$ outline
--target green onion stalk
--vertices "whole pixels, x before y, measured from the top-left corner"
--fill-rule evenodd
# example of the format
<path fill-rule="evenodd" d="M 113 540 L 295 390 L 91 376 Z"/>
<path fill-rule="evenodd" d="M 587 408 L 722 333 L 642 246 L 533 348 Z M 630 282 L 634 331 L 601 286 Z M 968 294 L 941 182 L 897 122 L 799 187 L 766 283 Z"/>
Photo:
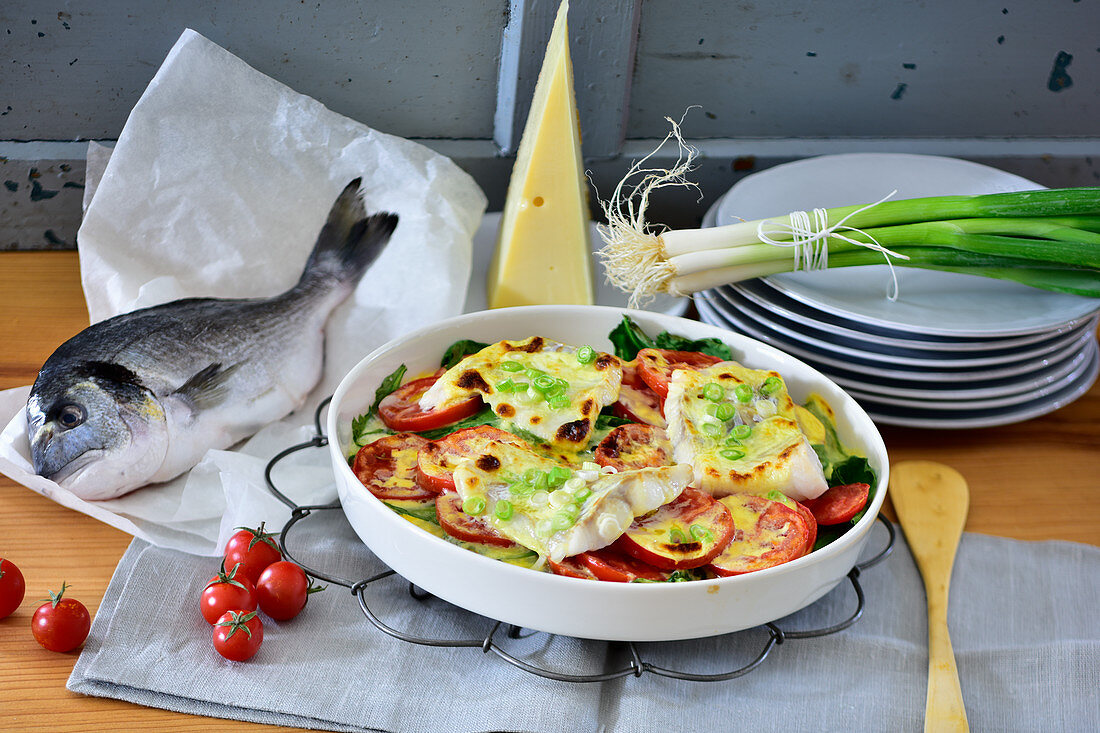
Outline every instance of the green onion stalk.
<path fill-rule="evenodd" d="M 894 200 L 817 210 L 812 218 L 803 212 L 697 230 L 660 230 L 644 220 L 650 194 L 666 186 L 695 186 L 685 178 L 696 153 L 681 138 L 677 123 L 669 119 L 674 129 L 665 140 L 676 137 L 682 156 L 671 170 L 645 168 L 648 157 L 633 165 L 603 208 L 609 224 L 600 227 L 605 244 L 600 253 L 609 281 L 630 294 L 633 307 L 662 292 L 680 296 L 742 280 L 793 271 L 879 264 L 954 272 L 1014 281 L 1042 289 L 1100 298 L 1100 188 L 1087 187 Z M 628 183 L 639 175 L 640 183 Z"/>

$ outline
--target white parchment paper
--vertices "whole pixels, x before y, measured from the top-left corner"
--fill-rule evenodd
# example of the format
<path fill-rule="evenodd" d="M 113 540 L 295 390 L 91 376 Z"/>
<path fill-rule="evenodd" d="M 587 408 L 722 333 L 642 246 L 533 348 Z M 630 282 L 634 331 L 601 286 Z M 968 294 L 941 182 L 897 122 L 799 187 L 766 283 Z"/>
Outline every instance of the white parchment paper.
<path fill-rule="evenodd" d="M 419 144 L 380 132 L 336 113 L 264 75 L 190 29 L 182 34 L 133 110 L 112 152 L 95 145 L 89 153 L 90 198 L 78 236 L 82 280 L 92 322 L 134 309 L 189 296 L 243 297 L 276 295 L 296 282 L 333 201 L 348 181 L 360 176 L 367 211 L 395 211 L 401 220 L 388 246 L 364 277 L 354 294 L 334 312 L 327 325 L 324 377 L 301 410 L 230 451 L 212 451 L 188 475 L 108 501 L 87 502 L 32 472 L 23 408 L 30 387 L 0 392 L 0 418 L 8 425 L 0 437 L 0 472 L 52 499 L 159 546 L 208 555 L 216 555 L 233 527 L 266 521 L 273 529 L 282 525 L 289 512 L 264 489 L 263 469 L 268 459 L 290 445 L 309 440 L 314 409 L 353 365 L 375 348 L 409 330 L 461 312 L 470 274 L 471 242 L 485 208 L 486 198 L 471 178 L 448 159 Z M 332 475 L 323 451 L 308 451 L 281 470 L 298 503 L 326 502 L 336 498 Z"/>

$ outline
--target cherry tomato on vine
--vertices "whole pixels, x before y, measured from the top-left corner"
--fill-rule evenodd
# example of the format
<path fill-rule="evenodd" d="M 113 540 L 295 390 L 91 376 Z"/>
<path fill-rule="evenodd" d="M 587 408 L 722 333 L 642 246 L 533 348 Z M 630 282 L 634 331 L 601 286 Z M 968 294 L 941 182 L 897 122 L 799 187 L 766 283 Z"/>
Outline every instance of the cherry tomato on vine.
<path fill-rule="evenodd" d="M 68 652 L 81 645 L 85 640 L 90 630 L 91 621 L 89 613 L 82 603 L 74 599 L 62 597 L 69 586 L 63 582 L 61 589 L 58 593 L 49 592 L 50 599 L 44 602 L 33 614 L 31 625 L 33 636 L 39 644 L 48 650 L 58 652 Z"/>
<path fill-rule="evenodd" d="M 5 618 L 13 613 L 20 605 L 25 595 L 25 583 L 24 578 L 17 566 L 7 559 L 0 559 L 0 619 Z"/>
<path fill-rule="evenodd" d="M 205 620 L 211 624 L 215 624 L 228 611 L 232 610 L 248 612 L 257 609 L 256 591 L 253 584 L 247 577 L 239 577 L 237 566 L 227 572 L 224 560 L 218 574 L 212 578 L 203 590 L 200 599 L 200 610 Z"/>
<path fill-rule="evenodd" d="M 273 619 L 283 621 L 293 619 L 305 607 L 308 597 L 312 593 L 324 590 L 324 587 L 312 585 L 309 578 L 301 567 L 291 561 L 279 561 L 269 566 L 263 572 L 256 586 L 257 598 L 260 610 Z"/>
<path fill-rule="evenodd" d="M 213 644 L 216 651 L 223 657 L 232 661 L 244 662 L 253 657 L 259 649 L 263 639 L 263 624 L 256 611 L 230 610 L 216 620 L 213 631 Z"/>
<path fill-rule="evenodd" d="M 281 553 L 271 534 L 264 531 L 264 522 L 257 528 L 238 527 L 238 531 L 231 536 L 225 547 L 225 556 L 226 566 L 230 568 L 239 563 L 238 578 L 244 577 L 255 584 L 263 570 L 272 563 L 282 559 Z"/>

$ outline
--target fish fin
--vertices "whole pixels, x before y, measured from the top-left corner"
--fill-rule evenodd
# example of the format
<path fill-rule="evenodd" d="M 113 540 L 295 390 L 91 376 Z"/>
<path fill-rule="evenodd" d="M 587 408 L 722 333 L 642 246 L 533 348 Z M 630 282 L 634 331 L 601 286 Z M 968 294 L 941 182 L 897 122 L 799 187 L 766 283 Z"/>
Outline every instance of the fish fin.
<path fill-rule="evenodd" d="M 227 396 L 226 384 L 229 378 L 237 369 L 239 365 L 232 365 L 225 367 L 220 363 L 214 362 L 193 375 L 173 393 L 182 397 L 197 409 L 208 409 L 221 403 Z"/>
<path fill-rule="evenodd" d="M 367 216 L 359 193 L 361 179 L 357 178 L 346 186 L 333 205 L 310 256 L 300 282 L 300 286 L 318 277 L 335 277 L 339 282 L 355 284 L 385 247 L 398 223 L 398 215 L 386 211 Z"/>

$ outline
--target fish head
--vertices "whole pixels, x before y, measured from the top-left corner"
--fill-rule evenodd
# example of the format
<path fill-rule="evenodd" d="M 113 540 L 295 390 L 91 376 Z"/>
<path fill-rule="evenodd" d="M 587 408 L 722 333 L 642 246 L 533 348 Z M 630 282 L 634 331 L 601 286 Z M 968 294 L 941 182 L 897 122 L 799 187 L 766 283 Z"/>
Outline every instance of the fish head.
<path fill-rule="evenodd" d="M 36 473 L 54 481 L 83 499 L 99 500 L 117 497 L 147 483 L 163 463 L 167 451 L 168 437 L 164 410 L 152 391 L 142 385 L 135 374 L 124 367 L 98 362 L 86 362 L 59 369 L 43 369 L 33 387 L 26 408 L 32 461 Z"/>

